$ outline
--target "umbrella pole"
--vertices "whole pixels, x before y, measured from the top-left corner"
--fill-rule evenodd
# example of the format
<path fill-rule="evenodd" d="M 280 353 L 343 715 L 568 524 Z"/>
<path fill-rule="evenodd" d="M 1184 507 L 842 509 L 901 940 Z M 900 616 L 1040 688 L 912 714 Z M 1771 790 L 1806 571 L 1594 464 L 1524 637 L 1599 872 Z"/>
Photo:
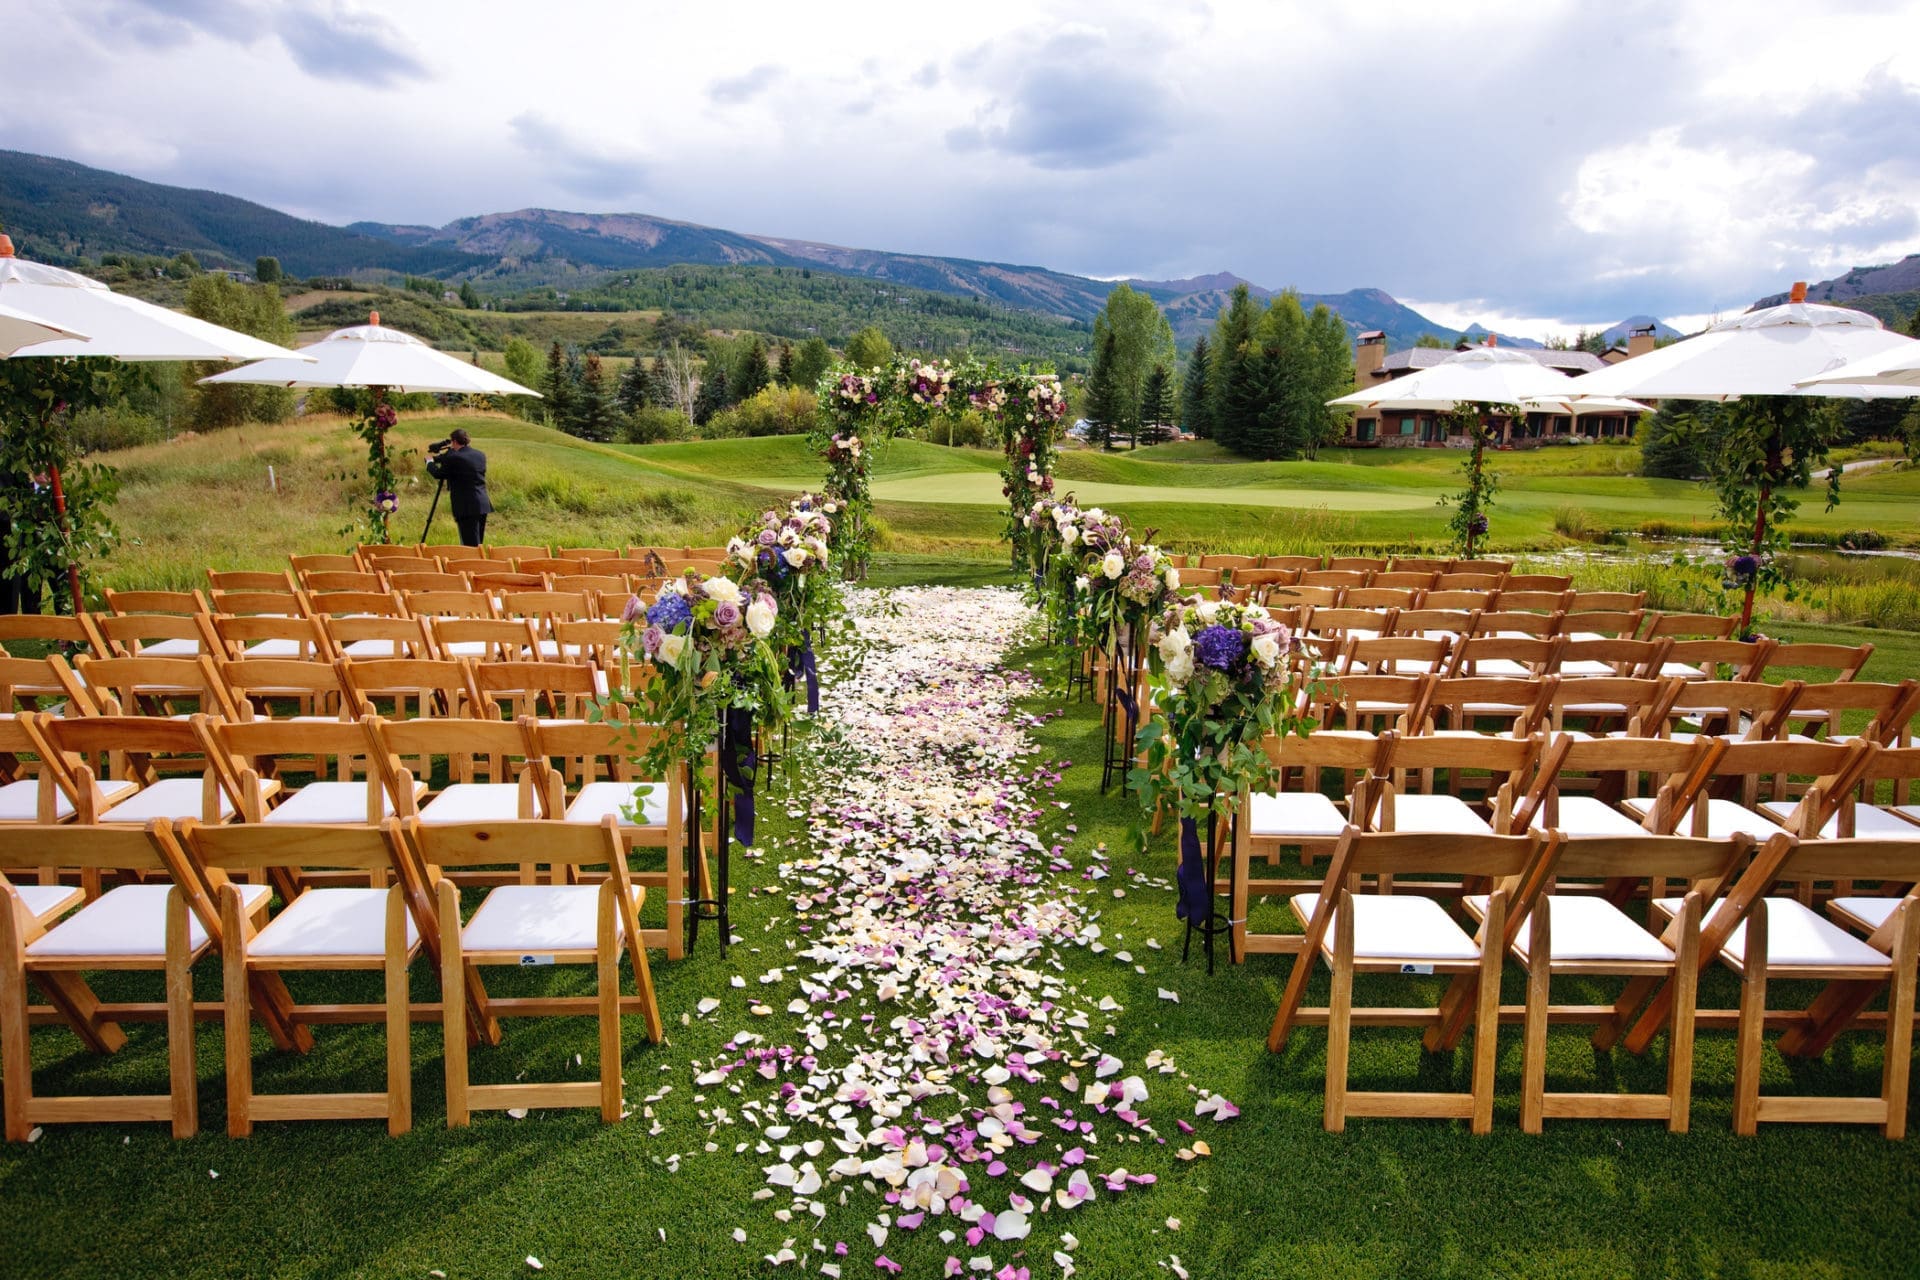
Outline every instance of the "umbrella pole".
<path fill-rule="evenodd" d="M 59 466 L 51 465 L 48 471 L 57 522 L 63 533 L 68 529 L 67 507 Z M 67 573 L 72 600 L 74 617 L 80 616 L 84 608 L 79 569 L 69 558 Z"/>

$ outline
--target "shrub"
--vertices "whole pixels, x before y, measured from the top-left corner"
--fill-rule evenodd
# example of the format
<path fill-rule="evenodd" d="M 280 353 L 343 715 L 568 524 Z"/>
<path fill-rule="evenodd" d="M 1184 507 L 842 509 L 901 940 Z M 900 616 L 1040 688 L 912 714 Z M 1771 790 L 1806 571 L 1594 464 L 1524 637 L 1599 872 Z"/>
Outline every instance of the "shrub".
<path fill-rule="evenodd" d="M 121 404 L 105 406 L 74 413 L 68 421 L 68 435 L 76 452 L 82 455 L 129 448 L 155 443 L 163 438 L 163 432 L 155 419 Z"/>
<path fill-rule="evenodd" d="M 806 434 L 818 426 L 817 397 L 811 389 L 769 386 L 738 404 L 715 413 L 704 426 L 702 434 L 711 439 Z"/>
<path fill-rule="evenodd" d="M 625 442 L 644 445 L 686 439 L 692 430 L 692 423 L 679 411 L 657 406 L 645 406 L 626 416 L 621 423 L 621 437 Z"/>

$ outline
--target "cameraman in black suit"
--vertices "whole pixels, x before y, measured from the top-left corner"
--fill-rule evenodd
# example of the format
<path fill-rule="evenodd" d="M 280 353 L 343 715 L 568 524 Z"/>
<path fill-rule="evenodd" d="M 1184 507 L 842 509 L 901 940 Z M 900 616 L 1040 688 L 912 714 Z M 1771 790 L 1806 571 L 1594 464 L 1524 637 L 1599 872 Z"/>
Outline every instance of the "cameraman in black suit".
<path fill-rule="evenodd" d="M 445 483 L 452 513 L 457 524 L 461 542 L 465 546 L 478 547 L 484 544 L 486 522 L 492 508 L 486 485 L 487 462 L 483 452 L 471 447 L 469 433 L 464 429 L 454 429 L 445 442 L 428 448 L 432 455 L 425 467 L 429 475 Z"/>

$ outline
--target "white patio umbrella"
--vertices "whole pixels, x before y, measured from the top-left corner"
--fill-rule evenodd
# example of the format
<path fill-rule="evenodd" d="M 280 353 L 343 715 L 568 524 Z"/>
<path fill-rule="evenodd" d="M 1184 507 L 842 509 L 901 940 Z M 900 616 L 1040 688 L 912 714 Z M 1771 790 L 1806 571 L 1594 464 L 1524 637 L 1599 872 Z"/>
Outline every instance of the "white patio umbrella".
<path fill-rule="evenodd" d="M 1522 407 L 1531 411 L 1576 416 L 1603 414 L 1652 413 L 1651 406 L 1632 399 L 1596 396 L 1583 398 L 1570 397 L 1564 391 L 1556 396 L 1530 397 L 1518 402 Z"/>
<path fill-rule="evenodd" d="M 388 392 L 540 396 L 537 392 L 437 350 L 412 335 L 381 326 L 375 310 L 366 325 L 342 328 L 300 351 L 301 359 L 266 359 L 202 379 L 202 383 L 220 385 L 243 384 L 372 389 L 377 420 Z M 397 491 L 388 494 L 380 477 L 392 475 L 387 469 L 386 424 L 373 426 L 374 475 L 377 489 L 373 523 L 383 542 L 388 538 L 388 515 L 397 508 Z"/>
<path fill-rule="evenodd" d="M 1533 399 L 1563 400 L 1574 380 L 1516 351 L 1497 347 L 1480 347 L 1457 353 L 1427 368 L 1328 401 L 1328 405 L 1415 411 L 1449 412 L 1461 403 L 1516 404 Z"/>
<path fill-rule="evenodd" d="M 1886 330 L 1878 319 L 1864 312 L 1795 300 L 1721 321 L 1700 334 L 1573 379 L 1568 395 L 1725 401 L 1751 395 L 1830 395 L 1865 398 L 1906 393 L 1857 384 L 1804 387 L 1797 383 L 1914 342 Z"/>
<path fill-rule="evenodd" d="M 368 324 L 340 329 L 288 357 L 262 360 L 200 380 L 213 385 L 250 384 L 313 388 L 381 388 L 392 392 L 540 396 L 537 392 L 437 350 L 412 335 L 380 325 L 376 311 Z"/>
<path fill-rule="evenodd" d="M 86 335 L 10 306 L 0 304 L 0 359 L 8 356 L 21 347 L 63 338 L 86 340 Z"/>
<path fill-rule="evenodd" d="M 301 358 L 284 348 L 108 289 L 103 283 L 70 271 L 16 258 L 10 237 L 0 233 L 0 304 L 74 335 L 20 346 L 5 355 L 7 359 L 101 357 L 130 361 L 233 361 L 280 357 Z M 65 524 L 66 502 L 58 467 L 49 476 L 56 515 Z M 76 611 L 82 607 L 78 567 L 69 565 L 69 583 Z"/>
<path fill-rule="evenodd" d="M 15 258 L 10 239 L 0 234 L 0 304 L 87 338 L 64 338 L 22 346 L 8 358 L 107 357 L 130 361 L 237 361 L 282 357 L 302 359 L 285 348 L 110 290 L 103 283 L 64 269 Z"/>
<path fill-rule="evenodd" d="M 1808 390 L 1832 384 L 1891 388 L 1890 394 L 1913 396 L 1920 395 L 1920 342 L 1909 339 L 1878 354 L 1853 361 L 1830 371 L 1799 380 L 1796 385 Z"/>

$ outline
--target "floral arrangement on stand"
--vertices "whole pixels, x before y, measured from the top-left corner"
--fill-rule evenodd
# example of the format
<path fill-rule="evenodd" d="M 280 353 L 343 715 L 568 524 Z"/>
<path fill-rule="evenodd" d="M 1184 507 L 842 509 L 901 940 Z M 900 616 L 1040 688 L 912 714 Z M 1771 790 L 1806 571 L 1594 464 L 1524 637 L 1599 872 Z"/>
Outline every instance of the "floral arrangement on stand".
<path fill-rule="evenodd" d="M 390 520 L 399 508 L 397 481 L 386 442 L 387 433 L 397 422 L 397 411 L 386 401 L 383 388 L 374 388 L 373 404 L 366 415 L 351 424 L 351 428 L 368 446 L 367 476 L 373 491 L 364 513 L 368 541 L 382 544 L 391 543 Z"/>
<path fill-rule="evenodd" d="M 806 681 L 808 714 L 817 713 L 819 698 L 817 666 L 813 649 L 813 629 L 839 608 L 839 596 L 830 570 L 833 523 L 828 508 L 838 509 L 838 502 L 805 493 L 788 504 L 787 510 L 769 509 L 728 544 L 728 557 L 744 574 L 766 584 L 776 606 L 776 624 L 768 639 L 775 652 L 785 655 L 785 688 L 790 692 L 802 678 Z"/>
<path fill-rule="evenodd" d="M 1213 935 L 1225 929 L 1214 921 L 1214 885 L 1222 823 L 1242 791 L 1265 792 L 1278 789 L 1279 773 L 1260 744 L 1267 734 L 1306 736 L 1317 724 L 1305 711 L 1320 694 L 1318 669 L 1296 666 L 1297 638 L 1262 605 L 1195 598 L 1173 603 L 1153 622 L 1148 635 L 1148 658 L 1154 692 L 1153 712 L 1140 729 L 1136 748 L 1144 760 L 1129 775 L 1149 818 L 1165 803 L 1181 818 L 1181 849 L 1177 874 L 1179 917 L 1204 934 L 1210 958 Z M 1198 826 L 1203 819 L 1207 825 L 1204 840 Z"/>
<path fill-rule="evenodd" d="M 1151 543 L 1140 544 L 1125 532 L 1103 552 L 1089 551 L 1075 590 L 1082 600 L 1087 632 L 1095 642 L 1096 663 L 1105 665 L 1102 793 L 1117 779 L 1125 786 L 1128 780 L 1128 763 L 1141 712 L 1137 694 L 1146 631 L 1152 619 L 1161 615 L 1177 595 L 1181 575 L 1171 559 Z"/>
<path fill-rule="evenodd" d="M 723 775 L 734 792 L 734 837 L 746 847 L 754 843 L 755 732 L 783 727 L 789 714 L 784 667 L 772 645 L 781 616 L 773 585 L 761 576 L 733 578 L 691 573 L 665 581 L 651 606 L 633 596 L 623 610 L 619 667 L 607 695 L 595 707 L 596 719 L 654 724 L 663 728 L 636 762 L 648 777 L 665 778 L 672 769 L 686 769 L 693 793 L 707 796 L 711 785 L 703 766 L 707 752 L 718 750 Z M 644 669 L 645 679 L 635 687 L 636 666 Z"/>
<path fill-rule="evenodd" d="M 1012 565 L 1017 572 L 1031 572 L 1037 561 L 1024 517 L 1032 510 L 1033 504 L 1054 491 L 1053 465 L 1057 450 L 1058 427 L 1068 405 L 1056 375 L 1023 370 L 998 380 L 997 390 L 1002 394 L 1001 423 L 1005 462 L 1002 470 L 1003 494 L 1010 504 L 1006 532 L 1012 547 Z"/>

